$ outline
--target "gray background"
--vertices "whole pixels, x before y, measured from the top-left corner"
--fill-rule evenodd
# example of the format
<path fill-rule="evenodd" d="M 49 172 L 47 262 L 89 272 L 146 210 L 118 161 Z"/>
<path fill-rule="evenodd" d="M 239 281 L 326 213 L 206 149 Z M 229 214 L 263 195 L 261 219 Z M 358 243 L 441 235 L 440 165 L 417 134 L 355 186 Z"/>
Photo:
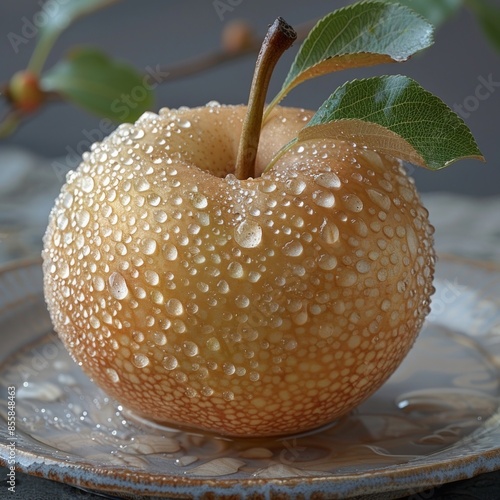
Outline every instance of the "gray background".
<path fill-rule="evenodd" d="M 403 64 L 347 71 L 310 81 L 296 88 L 284 101 L 285 105 L 317 108 L 336 87 L 348 79 L 387 73 L 402 73 L 414 78 L 427 89 L 440 97 L 450 106 L 463 103 L 474 94 L 481 77 L 493 80 L 497 85 L 466 120 L 487 160 L 485 164 L 475 161 L 462 161 L 447 169 L 436 173 L 418 169 L 413 173 L 420 191 L 450 191 L 485 196 L 500 193 L 500 140 L 498 114 L 500 110 L 500 56 L 485 39 L 476 21 L 468 11 L 463 10 L 438 30 L 435 44 L 424 53 Z M 59 39 L 47 64 L 48 68 L 74 44 L 97 45 L 114 57 L 130 61 L 139 71 L 158 64 L 169 65 L 220 47 L 220 32 L 226 23 L 239 17 L 247 20 L 263 35 L 267 25 L 280 15 L 293 25 L 319 17 L 349 1 L 310 0 L 292 3 L 284 0 L 222 0 L 230 7 L 221 20 L 211 0 L 184 0 L 180 2 L 153 0 L 124 0 L 78 21 Z M 202 105 L 213 99 L 232 104 L 246 102 L 255 58 L 249 56 L 193 77 L 162 85 L 156 89 L 155 108 Z M 67 156 L 67 148 L 75 148 L 85 140 L 85 132 L 98 128 L 100 119 L 68 104 L 54 104 L 47 107 L 12 137 L 2 142 L 0 146 L 19 146 L 49 158 Z M 0 8 L 0 82 L 5 82 L 12 73 L 25 67 L 35 45 L 35 39 L 30 40 L 15 53 L 7 37 L 8 32 L 22 34 L 23 16 L 32 21 L 41 0 L 2 0 Z M 270 88 L 270 97 L 278 91 L 295 53 L 293 47 L 279 63 Z M 48 0 L 55 3 L 62 0 Z M 499 6 L 499 0 L 492 1 Z"/>

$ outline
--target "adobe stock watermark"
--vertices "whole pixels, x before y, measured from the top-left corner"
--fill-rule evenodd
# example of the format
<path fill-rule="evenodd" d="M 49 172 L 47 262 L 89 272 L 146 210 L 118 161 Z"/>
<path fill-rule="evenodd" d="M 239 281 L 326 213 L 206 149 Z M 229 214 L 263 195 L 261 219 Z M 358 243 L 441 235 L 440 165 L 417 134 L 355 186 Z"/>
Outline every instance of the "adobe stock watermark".
<path fill-rule="evenodd" d="M 16 471 L 15 467 L 16 461 L 16 445 L 17 441 L 16 428 L 16 386 L 9 386 L 7 389 L 7 433 L 8 431 L 7 446 L 8 450 L 7 467 L 8 471 L 6 480 L 8 489 L 11 493 L 15 493 L 16 485 Z"/>
<path fill-rule="evenodd" d="M 50 367 L 56 360 L 60 354 L 61 348 L 57 341 L 53 340 L 35 349 L 29 359 L 30 360 L 15 366 L 15 373 L 18 380 L 22 380 L 25 384 L 30 380 L 36 380 L 42 372 Z"/>
<path fill-rule="evenodd" d="M 218 16 L 221 22 L 223 22 L 227 13 L 232 13 L 238 5 L 239 6 L 244 0 L 213 0 L 212 4 L 216 13 Z"/>
<path fill-rule="evenodd" d="M 445 280 L 432 297 L 431 302 L 431 311 L 435 314 L 441 314 L 464 293 L 468 290 L 467 286 L 459 284 L 456 277 L 453 282 L 449 280 Z"/>
<path fill-rule="evenodd" d="M 82 131 L 83 138 L 74 147 L 67 144 L 66 149 L 67 154 L 63 160 L 57 160 L 52 163 L 52 168 L 56 176 L 60 182 L 64 182 L 68 172 L 76 168 L 81 162 L 83 153 L 90 150 L 93 143 L 102 141 L 106 137 L 115 129 L 116 125 L 111 119 L 104 118 L 99 121 L 98 126 L 90 130 L 84 129 Z M 145 68 L 144 74 L 141 84 L 136 86 L 127 94 L 123 93 L 110 104 L 110 109 L 117 117 L 120 122 L 125 122 L 129 117 L 131 112 L 142 102 L 147 98 L 148 92 L 153 90 L 168 77 L 169 73 L 163 70 L 158 63 L 154 68 L 149 66 Z"/>
<path fill-rule="evenodd" d="M 475 86 L 474 92 L 466 97 L 461 104 L 454 103 L 453 109 L 461 118 L 465 119 L 469 117 L 471 113 L 475 112 L 480 106 L 481 102 L 486 100 L 494 93 L 496 89 L 500 87 L 500 81 L 493 80 L 493 75 L 490 73 L 486 78 L 482 75 L 477 78 L 479 83 Z"/>
<path fill-rule="evenodd" d="M 20 46 L 28 43 L 38 35 L 40 29 L 47 25 L 50 19 L 57 15 L 61 6 L 69 2 L 69 0 L 40 0 L 36 3 L 40 6 L 40 10 L 34 14 L 31 19 L 25 16 L 21 17 L 21 27 L 17 33 L 12 31 L 7 34 L 7 38 L 10 43 L 14 53 L 18 54 Z"/>

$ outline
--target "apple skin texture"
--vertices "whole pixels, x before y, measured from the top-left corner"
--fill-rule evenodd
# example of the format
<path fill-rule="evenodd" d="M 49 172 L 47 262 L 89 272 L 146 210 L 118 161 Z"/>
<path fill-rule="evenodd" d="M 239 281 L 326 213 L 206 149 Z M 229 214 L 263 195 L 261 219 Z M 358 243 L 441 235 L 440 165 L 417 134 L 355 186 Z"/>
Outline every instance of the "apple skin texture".
<path fill-rule="evenodd" d="M 97 385 L 133 412 L 151 421 L 236 436 L 262 436 L 301 432 L 327 423 L 344 415 L 378 389 L 394 371 L 411 348 L 429 310 L 434 265 L 433 230 L 412 182 L 399 161 L 342 141 L 322 140 L 300 144 L 285 154 L 270 170 L 254 179 L 238 180 L 232 175 L 246 106 L 222 106 L 211 102 L 205 107 L 145 113 L 135 124 L 123 124 L 101 143 L 94 144 L 76 171 L 70 173 L 52 211 L 44 240 L 44 289 L 53 324 L 68 351 Z M 262 130 L 255 172 L 260 173 L 283 145 L 296 136 L 313 114 L 306 110 L 277 107 Z"/>

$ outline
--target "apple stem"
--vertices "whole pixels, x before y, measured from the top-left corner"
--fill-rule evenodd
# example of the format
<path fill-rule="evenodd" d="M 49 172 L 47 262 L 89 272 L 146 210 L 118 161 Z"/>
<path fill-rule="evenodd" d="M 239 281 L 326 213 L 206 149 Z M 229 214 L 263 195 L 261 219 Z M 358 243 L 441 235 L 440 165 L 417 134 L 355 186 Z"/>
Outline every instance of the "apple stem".
<path fill-rule="evenodd" d="M 280 57 L 293 43 L 297 36 L 296 31 L 280 17 L 270 27 L 262 44 L 257 60 L 253 77 L 247 110 L 243 125 L 236 162 L 235 175 L 238 179 L 243 180 L 255 176 L 255 164 L 260 136 L 264 106 L 268 88 L 274 68 Z"/>

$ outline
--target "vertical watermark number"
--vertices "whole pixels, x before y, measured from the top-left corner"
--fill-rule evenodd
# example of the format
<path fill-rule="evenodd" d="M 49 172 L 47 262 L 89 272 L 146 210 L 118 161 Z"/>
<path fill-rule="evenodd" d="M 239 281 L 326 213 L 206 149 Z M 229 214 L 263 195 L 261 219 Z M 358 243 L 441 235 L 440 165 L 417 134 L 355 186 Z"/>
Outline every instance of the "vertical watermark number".
<path fill-rule="evenodd" d="M 16 474 L 15 470 L 16 458 L 16 443 L 17 439 L 16 434 L 16 388 L 10 385 L 7 389 L 7 418 L 8 440 L 7 446 L 9 450 L 7 462 L 8 469 L 7 476 L 7 480 L 8 490 L 13 493 L 15 493 L 16 481 Z"/>

